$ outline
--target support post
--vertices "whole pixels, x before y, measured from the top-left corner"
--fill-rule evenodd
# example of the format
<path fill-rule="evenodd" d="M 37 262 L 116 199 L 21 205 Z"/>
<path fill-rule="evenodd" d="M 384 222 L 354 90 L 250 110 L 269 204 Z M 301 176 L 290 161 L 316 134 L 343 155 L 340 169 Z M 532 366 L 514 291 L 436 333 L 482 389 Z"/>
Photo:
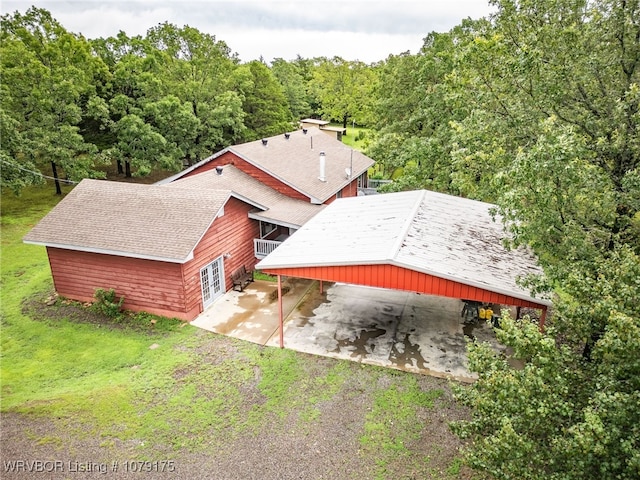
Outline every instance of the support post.
<path fill-rule="evenodd" d="M 279 342 L 280 348 L 284 348 L 284 343 L 283 320 L 283 311 L 282 292 L 282 288 L 281 275 L 277 275 L 278 285 L 278 300 L 279 322 Z"/>
<path fill-rule="evenodd" d="M 541 332 L 544 332 L 545 320 L 546 320 L 547 308 L 545 307 L 541 309 L 543 310 L 542 311 L 539 323 L 539 328 Z"/>

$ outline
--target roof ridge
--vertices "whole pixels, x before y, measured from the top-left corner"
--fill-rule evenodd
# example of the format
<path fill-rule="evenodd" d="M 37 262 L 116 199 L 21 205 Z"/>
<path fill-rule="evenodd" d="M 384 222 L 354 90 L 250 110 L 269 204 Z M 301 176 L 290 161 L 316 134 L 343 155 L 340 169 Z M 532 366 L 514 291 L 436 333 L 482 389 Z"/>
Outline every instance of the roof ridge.
<path fill-rule="evenodd" d="M 422 204 L 425 198 L 426 194 L 426 190 L 422 189 L 418 198 L 410 212 L 410 213 L 407 217 L 406 221 L 402 228 L 400 233 L 397 238 L 393 244 L 391 249 L 389 253 L 388 260 L 395 261 L 400 250 L 407 236 L 412 225 L 417 212 Z"/>

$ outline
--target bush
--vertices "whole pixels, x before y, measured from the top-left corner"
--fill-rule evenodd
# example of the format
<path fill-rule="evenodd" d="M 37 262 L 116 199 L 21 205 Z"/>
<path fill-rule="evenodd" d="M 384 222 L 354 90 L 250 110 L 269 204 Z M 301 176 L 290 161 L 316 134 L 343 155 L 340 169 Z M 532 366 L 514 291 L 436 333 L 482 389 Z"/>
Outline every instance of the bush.
<path fill-rule="evenodd" d="M 95 301 L 92 307 L 99 312 L 111 318 L 115 318 L 119 316 L 124 302 L 124 296 L 117 299 L 116 294 L 114 289 L 105 290 L 100 288 L 95 291 L 94 297 Z"/>

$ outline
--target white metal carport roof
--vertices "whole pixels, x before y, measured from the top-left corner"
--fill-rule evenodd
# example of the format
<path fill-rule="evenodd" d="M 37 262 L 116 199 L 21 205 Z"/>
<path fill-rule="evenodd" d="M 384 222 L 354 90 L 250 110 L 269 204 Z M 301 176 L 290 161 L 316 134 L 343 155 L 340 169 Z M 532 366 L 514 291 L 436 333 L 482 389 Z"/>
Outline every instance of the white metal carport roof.
<path fill-rule="evenodd" d="M 502 242 L 508 236 L 499 218 L 491 213 L 495 205 L 425 190 L 357 197 L 335 200 L 255 267 L 268 273 L 399 289 L 497 303 L 536 307 L 545 310 L 551 303 L 548 299 L 537 298 L 518 282 L 520 278 L 543 273 L 534 256 L 525 248 L 507 249 Z"/>

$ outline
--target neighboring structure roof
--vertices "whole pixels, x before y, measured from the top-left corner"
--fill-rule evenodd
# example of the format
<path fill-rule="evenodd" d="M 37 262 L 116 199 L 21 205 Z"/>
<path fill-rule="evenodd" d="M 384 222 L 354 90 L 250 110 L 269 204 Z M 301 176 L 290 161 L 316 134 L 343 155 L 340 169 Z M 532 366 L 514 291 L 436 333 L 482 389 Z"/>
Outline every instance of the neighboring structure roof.
<path fill-rule="evenodd" d="M 320 126 L 324 126 L 329 124 L 331 122 L 327 121 L 318 119 L 309 118 L 307 118 L 300 121 L 301 124 L 311 124 Z"/>
<path fill-rule="evenodd" d="M 165 184 L 175 181 L 227 152 L 231 152 L 251 164 L 306 196 L 314 203 L 323 203 L 347 185 L 355 178 L 367 171 L 375 162 L 360 152 L 321 132 L 318 128 L 310 127 L 305 131 L 297 130 L 287 134 L 288 139 L 284 134 L 266 138 L 266 146 L 259 140 L 229 147 L 209 157 L 181 172 L 158 183 Z M 319 180 L 319 155 L 323 150 L 326 156 L 325 181 Z M 345 169 L 351 169 L 351 174 L 348 178 Z"/>
<path fill-rule="evenodd" d="M 550 305 L 547 300 L 534 298 L 530 292 L 518 285 L 517 279 L 526 275 L 543 273 L 534 256 L 523 248 L 511 250 L 504 249 L 502 242 L 506 235 L 499 218 L 494 221 L 489 211 L 494 205 L 424 190 L 339 199 L 332 203 L 258 264 L 256 268 L 267 271 L 309 267 L 335 267 L 361 265 L 392 265 L 539 304 Z"/>
<path fill-rule="evenodd" d="M 323 131 L 331 131 L 336 132 L 345 133 L 347 129 L 342 127 L 326 126 L 324 126 L 320 129 Z"/>
<path fill-rule="evenodd" d="M 192 258 L 194 249 L 229 198 L 233 195 L 257 207 L 261 206 L 226 190 L 191 190 L 176 188 L 85 179 L 78 185 L 22 239 L 27 243 L 57 247 L 66 249 L 157 260 L 182 264 Z"/>
<path fill-rule="evenodd" d="M 215 189 L 230 190 L 244 197 L 249 198 L 265 207 L 250 213 L 250 217 L 255 219 L 287 226 L 294 228 L 299 228 L 322 209 L 325 205 L 315 205 L 302 200 L 294 199 L 280 193 L 240 170 L 231 164 L 223 167 L 221 176 L 214 170 L 207 171 L 202 173 L 181 179 L 165 185 L 167 187 L 198 189 Z"/>

